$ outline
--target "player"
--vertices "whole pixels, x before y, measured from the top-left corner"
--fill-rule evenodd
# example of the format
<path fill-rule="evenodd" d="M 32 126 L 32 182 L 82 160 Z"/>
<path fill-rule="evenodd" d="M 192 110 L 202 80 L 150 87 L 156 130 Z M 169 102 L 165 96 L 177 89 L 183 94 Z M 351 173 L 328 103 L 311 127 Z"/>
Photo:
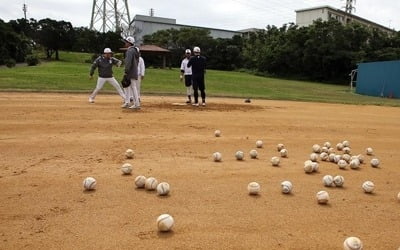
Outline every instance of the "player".
<path fill-rule="evenodd" d="M 181 69 L 180 67 L 181 72 L 180 77 L 180 81 L 183 81 L 183 77 L 185 79 L 185 83 L 184 81 L 187 91 L 187 95 L 188 99 L 186 103 L 189 104 L 191 104 L 191 96 L 193 92 L 192 81 L 192 71 L 191 67 L 188 67 L 187 65 L 191 57 L 191 51 L 190 49 L 186 49 L 185 54 L 185 58 L 182 60 L 181 65 Z"/>
<path fill-rule="evenodd" d="M 117 90 L 119 94 L 123 99 L 125 101 L 126 98 L 124 92 L 117 81 L 113 76 L 112 68 L 114 64 L 120 67 L 122 62 L 116 58 L 112 57 L 112 52 L 110 48 L 105 48 L 103 55 L 98 57 L 93 63 L 91 67 L 89 79 L 93 78 L 94 71 L 98 68 L 98 73 L 99 77 L 98 78 L 96 87 L 92 93 L 89 97 L 89 103 L 95 103 L 95 98 L 98 93 L 103 87 L 106 82 L 108 82 Z"/>
<path fill-rule="evenodd" d="M 198 99 L 198 90 L 200 90 L 201 94 L 202 102 L 202 106 L 206 106 L 206 104 L 205 99 L 206 101 L 205 84 L 204 77 L 206 70 L 206 59 L 205 57 L 200 55 L 201 51 L 199 47 L 194 47 L 193 52 L 194 52 L 194 56 L 190 59 L 187 65 L 187 66 L 192 68 L 192 81 L 194 93 L 194 101 L 193 105 L 195 106 L 199 106 Z"/>
<path fill-rule="evenodd" d="M 136 109 L 140 109 L 140 105 L 138 93 L 138 69 L 139 53 L 138 49 L 134 45 L 136 40 L 132 37 L 127 37 L 125 40 L 125 46 L 127 49 L 125 57 L 125 76 L 129 79 L 131 83 L 129 87 L 125 88 L 126 95 L 125 102 L 121 107 L 124 108 Z M 131 95 L 133 98 L 133 105 L 129 106 L 130 99 Z"/>
<path fill-rule="evenodd" d="M 145 64 L 143 58 L 141 56 L 140 51 L 138 48 L 139 53 L 138 70 L 138 79 L 137 88 L 139 103 L 141 102 L 141 84 L 144 79 L 145 73 Z"/>

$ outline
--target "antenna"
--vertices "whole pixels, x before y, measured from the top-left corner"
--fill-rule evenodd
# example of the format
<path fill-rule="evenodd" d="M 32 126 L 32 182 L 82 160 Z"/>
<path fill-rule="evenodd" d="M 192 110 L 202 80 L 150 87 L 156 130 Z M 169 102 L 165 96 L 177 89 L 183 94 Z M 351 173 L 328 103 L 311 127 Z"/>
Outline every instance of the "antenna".
<path fill-rule="evenodd" d="M 149 12 L 150 16 L 153 17 L 154 17 L 155 13 L 155 11 L 152 7 Z"/>
<path fill-rule="evenodd" d="M 24 18 L 26 21 L 27 17 L 27 3 L 26 5 L 25 0 L 22 8 L 22 9 L 24 13 Z"/>
<path fill-rule="evenodd" d="M 354 10 L 355 13 L 356 9 L 354 6 L 356 2 L 356 0 L 346 0 L 346 6 L 342 8 L 344 8 L 346 13 L 351 14 L 352 14 L 353 10 Z"/>
<path fill-rule="evenodd" d="M 91 16 L 90 29 L 95 30 L 102 32 L 113 31 L 123 31 L 128 30 L 129 26 L 131 22 L 127 0 L 93 0 L 93 4 Z"/>

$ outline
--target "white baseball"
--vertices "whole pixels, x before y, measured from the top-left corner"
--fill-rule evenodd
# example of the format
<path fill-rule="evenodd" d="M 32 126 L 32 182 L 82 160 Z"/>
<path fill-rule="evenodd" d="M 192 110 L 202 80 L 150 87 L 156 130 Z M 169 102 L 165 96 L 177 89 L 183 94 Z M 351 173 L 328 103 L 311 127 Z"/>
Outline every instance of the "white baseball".
<path fill-rule="evenodd" d="M 309 161 L 305 161 L 304 164 L 304 171 L 307 173 L 311 173 L 313 172 L 313 168 L 312 161 L 308 160 Z"/>
<path fill-rule="evenodd" d="M 330 153 L 328 159 L 330 162 L 334 162 L 335 160 L 335 154 L 334 153 Z"/>
<path fill-rule="evenodd" d="M 132 165 L 128 163 L 126 163 L 121 166 L 121 170 L 124 175 L 128 175 L 131 174 L 132 170 Z"/>
<path fill-rule="evenodd" d="M 291 193 L 293 186 L 291 182 L 289 181 L 284 181 L 281 183 L 282 193 L 287 194 Z"/>
<path fill-rule="evenodd" d="M 171 230 L 174 225 L 174 220 L 172 216 L 168 214 L 161 214 L 157 219 L 157 226 L 159 231 L 162 232 L 167 232 Z"/>
<path fill-rule="evenodd" d="M 214 133 L 215 137 L 220 137 L 221 135 L 221 131 L 219 130 L 215 130 Z"/>
<path fill-rule="evenodd" d="M 351 156 L 348 154 L 343 154 L 341 159 L 342 159 L 349 163 L 351 159 Z"/>
<path fill-rule="evenodd" d="M 317 200 L 319 204 L 327 204 L 329 201 L 329 196 L 328 192 L 324 191 L 319 191 L 316 195 Z"/>
<path fill-rule="evenodd" d="M 249 154 L 251 159 L 256 159 L 258 157 L 258 153 L 257 150 L 254 149 L 250 151 Z"/>
<path fill-rule="evenodd" d="M 334 157 L 334 162 L 337 163 L 342 159 L 342 155 L 340 155 L 336 154 Z"/>
<path fill-rule="evenodd" d="M 96 178 L 90 177 L 86 177 L 88 178 L 85 178 L 83 182 L 83 186 L 85 190 L 94 190 L 96 187 L 97 183 L 95 179 Z"/>
<path fill-rule="evenodd" d="M 144 176 L 137 176 L 135 179 L 135 184 L 137 188 L 144 188 L 145 186 L 146 181 L 146 177 Z"/>
<path fill-rule="evenodd" d="M 286 147 L 285 146 L 284 144 L 278 144 L 277 147 L 278 152 L 279 152 Z"/>
<path fill-rule="evenodd" d="M 213 153 L 213 158 L 215 162 L 220 162 L 222 159 L 222 154 L 220 152 L 217 152 Z"/>
<path fill-rule="evenodd" d="M 324 152 L 323 151 L 320 155 L 320 159 L 323 161 L 327 161 L 329 158 L 329 157 L 328 153 Z"/>
<path fill-rule="evenodd" d="M 350 154 L 351 152 L 351 148 L 349 147 L 345 147 L 344 146 L 343 151 L 345 154 Z"/>
<path fill-rule="evenodd" d="M 333 182 L 334 182 L 333 176 L 329 175 L 325 175 L 322 179 L 324 186 L 329 187 L 333 186 Z"/>
<path fill-rule="evenodd" d="M 328 154 L 335 153 L 335 149 L 332 147 L 328 149 Z"/>
<path fill-rule="evenodd" d="M 348 237 L 344 242 L 343 244 L 344 250 L 361 250 L 363 249 L 363 245 L 360 239 L 356 237 Z"/>
<path fill-rule="evenodd" d="M 312 170 L 314 172 L 318 172 L 319 170 L 319 164 L 316 162 L 311 162 Z"/>
<path fill-rule="evenodd" d="M 127 149 L 125 153 L 126 158 L 128 159 L 132 159 L 134 156 L 134 151 L 131 149 Z"/>
<path fill-rule="evenodd" d="M 339 175 L 337 176 L 335 176 L 333 180 L 333 181 L 335 185 L 335 186 L 340 187 L 342 187 L 344 184 L 344 177 Z"/>
<path fill-rule="evenodd" d="M 370 147 L 369 146 L 366 150 L 366 154 L 369 155 L 373 155 L 373 149 Z"/>
<path fill-rule="evenodd" d="M 371 181 L 367 181 L 363 183 L 362 186 L 363 189 L 365 193 L 372 193 L 374 190 L 375 186 L 373 182 Z"/>
<path fill-rule="evenodd" d="M 316 153 L 320 153 L 321 152 L 321 148 L 320 145 L 316 144 L 315 143 L 312 147 L 312 152 Z"/>
<path fill-rule="evenodd" d="M 344 147 L 345 146 L 341 143 L 339 143 L 336 145 L 336 149 L 339 151 L 342 151 Z"/>
<path fill-rule="evenodd" d="M 243 151 L 237 151 L 235 154 L 236 159 L 239 160 L 239 161 L 244 159 L 244 155 Z"/>
<path fill-rule="evenodd" d="M 256 182 L 252 182 L 248 184 L 247 188 L 250 195 L 258 195 L 260 191 L 260 184 Z"/>
<path fill-rule="evenodd" d="M 327 147 L 328 149 L 331 148 L 331 143 L 329 142 L 325 142 L 324 145 L 324 147 Z"/>
<path fill-rule="evenodd" d="M 350 164 L 350 168 L 354 169 L 358 169 L 360 166 L 360 160 L 359 162 L 358 158 L 351 160 L 349 166 Z"/>
<path fill-rule="evenodd" d="M 314 162 L 316 162 L 318 159 L 318 154 L 314 153 L 310 154 L 310 160 Z"/>
<path fill-rule="evenodd" d="M 364 163 L 365 158 L 364 155 L 360 154 L 357 156 L 361 164 Z"/>
<path fill-rule="evenodd" d="M 278 157 L 273 157 L 272 156 L 271 161 L 272 166 L 279 166 L 280 162 L 280 158 Z"/>
<path fill-rule="evenodd" d="M 263 141 L 261 140 L 257 140 L 256 143 L 256 147 L 258 148 L 262 148 L 263 146 Z"/>
<path fill-rule="evenodd" d="M 397 196 L 398 201 L 400 201 L 400 191 Z"/>
<path fill-rule="evenodd" d="M 345 160 L 339 160 L 337 164 L 340 169 L 346 169 L 346 168 L 348 164 Z"/>
<path fill-rule="evenodd" d="M 280 152 L 281 157 L 286 158 L 288 156 L 288 152 L 287 149 L 282 149 Z"/>
<path fill-rule="evenodd" d="M 375 158 L 373 159 L 371 159 L 370 163 L 372 167 L 376 168 L 379 167 L 380 163 L 379 159 Z"/>
<path fill-rule="evenodd" d="M 156 189 L 158 194 L 158 195 L 163 196 L 165 196 L 169 194 L 170 190 L 170 186 L 169 184 L 165 182 L 162 182 L 158 184 Z"/>
<path fill-rule="evenodd" d="M 145 189 L 150 191 L 155 190 L 158 184 L 158 182 L 154 177 L 150 177 L 146 179 L 145 184 Z"/>
<path fill-rule="evenodd" d="M 322 148 L 321 146 L 321 152 L 323 152 L 328 153 L 329 149 L 327 147 L 323 146 Z"/>
<path fill-rule="evenodd" d="M 350 142 L 346 140 L 342 142 L 344 148 L 345 147 L 350 147 Z"/>

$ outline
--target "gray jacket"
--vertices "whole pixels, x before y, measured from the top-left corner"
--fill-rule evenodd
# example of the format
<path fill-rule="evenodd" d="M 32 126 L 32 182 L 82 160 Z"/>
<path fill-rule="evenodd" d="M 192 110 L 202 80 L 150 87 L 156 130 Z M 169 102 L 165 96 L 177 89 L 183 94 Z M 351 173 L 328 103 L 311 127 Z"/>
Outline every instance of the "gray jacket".
<path fill-rule="evenodd" d="M 138 68 L 139 54 L 137 50 L 134 46 L 130 46 L 126 52 L 125 59 L 125 74 L 127 75 L 128 79 L 138 79 Z"/>
<path fill-rule="evenodd" d="M 112 68 L 113 65 L 117 65 L 121 63 L 121 61 L 113 57 L 109 59 L 104 58 L 106 57 L 100 56 L 93 62 L 93 63 L 91 67 L 90 74 L 90 76 L 93 76 L 95 69 L 98 68 L 99 77 L 104 78 L 109 78 L 113 77 L 113 73 Z"/>

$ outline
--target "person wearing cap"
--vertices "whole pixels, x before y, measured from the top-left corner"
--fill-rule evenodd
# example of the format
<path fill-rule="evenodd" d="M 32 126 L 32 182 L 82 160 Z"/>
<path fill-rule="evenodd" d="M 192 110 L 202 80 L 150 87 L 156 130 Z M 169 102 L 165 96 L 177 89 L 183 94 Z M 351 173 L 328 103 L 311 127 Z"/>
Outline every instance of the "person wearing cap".
<path fill-rule="evenodd" d="M 188 99 L 186 103 L 189 104 L 191 104 L 191 96 L 193 92 L 192 83 L 192 71 L 191 67 L 188 67 L 187 65 L 191 57 L 191 51 L 190 49 L 186 49 L 185 53 L 185 57 L 182 61 L 180 71 L 181 69 L 180 77 L 180 81 L 183 81 L 183 79 L 186 81 L 184 81 L 187 91 L 187 95 Z"/>
<path fill-rule="evenodd" d="M 189 62 L 188 62 L 187 66 L 192 68 L 192 81 L 194 93 L 194 101 L 193 105 L 195 106 L 199 106 L 198 99 L 198 90 L 200 90 L 201 94 L 202 102 L 202 106 L 206 106 L 206 104 L 205 99 L 206 101 L 205 84 L 204 77 L 206 70 L 206 59 L 205 57 L 200 55 L 201 51 L 199 47 L 194 47 L 193 52 L 194 52 L 194 56 L 190 58 Z"/>
<path fill-rule="evenodd" d="M 145 74 L 145 65 L 144 60 L 141 56 L 141 54 L 139 48 L 137 48 L 138 52 L 139 52 L 138 69 L 138 77 L 137 88 L 139 103 L 141 102 L 141 84 L 144 78 Z"/>
<path fill-rule="evenodd" d="M 138 49 L 134 45 L 136 40 L 132 37 L 127 37 L 125 40 L 125 46 L 127 49 L 125 56 L 125 77 L 129 79 L 131 83 L 129 87 L 125 88 L 126 95 L 125 102 L 122 106 L 122 108 L 140 109 L 140 104 L 138 92 L 138 71 L 139 53 Z M 131 95 L 133 98 L 133 105 L 129 106 L 130 99 Z"/>
<path fill-rule="evenodd" d="M 92 79 L 94 72 L 98 67 L 98 78 L 96 87 L 92 93 L 89 97 L 89 103 L 95 103 L 95 98 L 98 93 L 103 87 L 106 82 L 110 83 L 118 92 L 125 102 L 126 97 L 124 92 L 121 87 L 117 81 L 113 76 L 113 72 L 112 69 L 113 65 L 121 66 L 122 62 L 116 58 L 112 57 L 113 52 L 109 48 L 105 48 L 103 55 L 98 57 L 93 63 L 90 70 L 90 74 L 89 78 Z"/>

